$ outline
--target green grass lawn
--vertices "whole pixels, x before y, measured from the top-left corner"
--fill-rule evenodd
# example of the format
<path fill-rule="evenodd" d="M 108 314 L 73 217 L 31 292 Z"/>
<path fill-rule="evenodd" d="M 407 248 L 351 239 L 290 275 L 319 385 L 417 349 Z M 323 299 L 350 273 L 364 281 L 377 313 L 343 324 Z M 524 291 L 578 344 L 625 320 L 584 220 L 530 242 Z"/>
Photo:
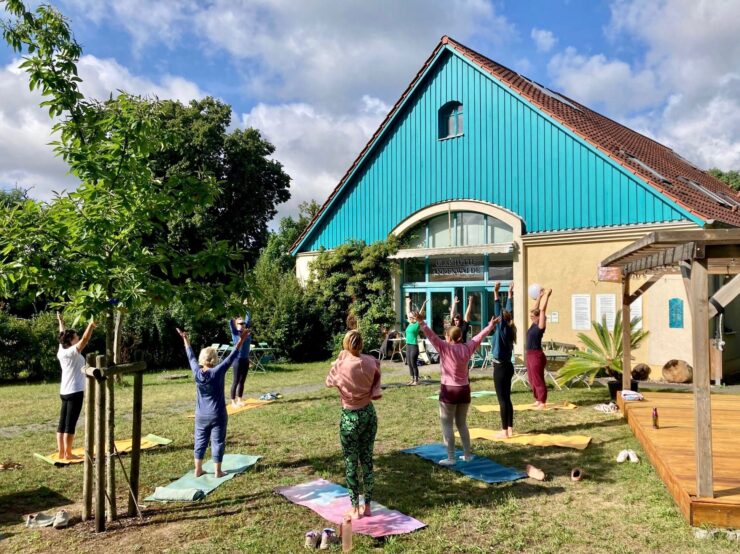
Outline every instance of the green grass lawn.
<path fill-rule="evenodd" d="M 441 440 L 436 401 L 426 399 L 438 386 L 388 388 L 376 406 L 380 425 L 375 450 L 376 500 L 425 522 L 429 526 L 415 533 L 379 541 L 356 535 L 354 551 L 427 552 L 737 552 L 737 545 L 722 539 L 697 542 L 650 463 L 617 465 L 613 460 L 620 449 L 633 448 L 642 456 L 640 447 L 620 417 L 598 413 L 590 407 L 606 399 L 604 388 L 551 392 L 552 401 L 570 400 L 579 406 L 578 410 L 515 413 L 516 431 L 590 434 L 594 441 L 585 451 L 500 445 L 476 440 L 474 452 L 518 469 L 530 462 L 544 469 L 551 478 L 543 483 L 528 480 L 489 486 L 415 457 L 399 454 L 399 449 Z M 22 462 L 23 470 L 0 472 L 0 551 L 23 552 L 234 552 L 299 552 L 304 532 L 327 524 L 311 510 L 291 504 L 273 492 L 275 487 L 322 477 L 344 485 L 337 427 L 340 407 L 336 391 L 322 388 L 328 363 L 272 366 L 269 373 L 250 374 L 246 383 L 249 396 L 272 390 L 285 392 L 284 400 L 230 417 L 226 452 L 264 455 L 257 468 L 226 483 L 202 502 L 183 505 L 146 504 L 143 521 L 125 519 L 111 525 L 107 534 L 95 535 L 90 524 L 79 523 L 83 467 L 55 468 L 32 458 L 32 452 L 52 453 L 59 404 L 58 384 L 0 386 L 0 459 Z M 142 455 L 141 498 L 192 468 L 192 421 L 185 416 L 193 409 L 194 389 L 191 379 L 165 380 L 154 372 L 145 376 L 143 431 L 174 439 L 171 446 Z M 22 525 L 24 513 L 57 509 L 63 505 L 71 510 L 78 523 L 67 530 L 27 530 Z M 130 432 L 132 387 L 117 388 L 117 438 L 127 438 Z M 471 408 L 469 426 L 498 428 L 498 414 L 482 414 Z M 473 383 L 473 390 L 494 389 L 491 378 L 479 372 Z M 588 475 L 584 481 L 572 484 L 568 473 L 578 465 Z M 126 505 L 126 487 L 118 469 L 118 505 Z M 531 402 L 530 392 L 516 389 L 514 403 Z M 406 378 L 399 371 L 386 373 L 384 382 L 402 382 Z M 495 398 L 474 399 L 474 404 L 495 403 Z M 82 446 L 82 418 L 76 444 Z"/>

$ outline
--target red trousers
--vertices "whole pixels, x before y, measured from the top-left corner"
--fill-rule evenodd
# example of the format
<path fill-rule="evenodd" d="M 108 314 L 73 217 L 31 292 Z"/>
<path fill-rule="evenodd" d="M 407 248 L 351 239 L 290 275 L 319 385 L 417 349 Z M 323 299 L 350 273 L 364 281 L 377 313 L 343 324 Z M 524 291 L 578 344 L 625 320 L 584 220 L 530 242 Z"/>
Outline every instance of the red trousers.
<path fill-rule="evenodd" d="M 528 379 L 533 391 L 535 400 L 542 403 L 546 403 L 547 397 L 547 387 L 545 381 L 544 373 L 547 360 L 543 350 L 528 350 L 526 353 L 526 363 Z"/>

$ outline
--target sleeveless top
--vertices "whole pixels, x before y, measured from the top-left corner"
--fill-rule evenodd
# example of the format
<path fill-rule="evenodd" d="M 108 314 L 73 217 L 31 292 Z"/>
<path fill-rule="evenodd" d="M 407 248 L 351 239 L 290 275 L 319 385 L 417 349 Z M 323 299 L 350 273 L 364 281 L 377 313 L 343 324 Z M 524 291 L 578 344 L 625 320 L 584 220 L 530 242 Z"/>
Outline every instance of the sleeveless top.
<path fill-rule="evenodd" d="M 542 350 L 542 338 L 544 334 L 545 330 L 540 328 L 537 323 L 533 323 L 530 327 L 527 332 L 526 345 L 526 350 Z"/>

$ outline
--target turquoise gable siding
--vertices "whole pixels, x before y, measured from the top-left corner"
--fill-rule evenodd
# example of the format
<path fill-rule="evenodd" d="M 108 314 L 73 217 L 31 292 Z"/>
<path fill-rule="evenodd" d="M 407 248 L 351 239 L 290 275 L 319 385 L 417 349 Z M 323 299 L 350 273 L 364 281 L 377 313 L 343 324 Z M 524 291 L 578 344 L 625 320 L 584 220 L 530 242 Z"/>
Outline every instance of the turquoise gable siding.
<path fill-rule="evenodd" d="M 298 252 L 335 247 L 351 239 L 360 239 L 369 243 L 385 238 L 391 230 L 410 215 L 431 204 L 452 200 L 474 199 L 493 203 L 514 212 L 524 220 L 526 233 L 596 227 L 696 219 L 651 187 L 607 158 L 459 56 L 445 49 L 385 133 L 299 247 Z M 438 109 L 452 99 L 463 102 L 464 136 L 438 140 Z"/>

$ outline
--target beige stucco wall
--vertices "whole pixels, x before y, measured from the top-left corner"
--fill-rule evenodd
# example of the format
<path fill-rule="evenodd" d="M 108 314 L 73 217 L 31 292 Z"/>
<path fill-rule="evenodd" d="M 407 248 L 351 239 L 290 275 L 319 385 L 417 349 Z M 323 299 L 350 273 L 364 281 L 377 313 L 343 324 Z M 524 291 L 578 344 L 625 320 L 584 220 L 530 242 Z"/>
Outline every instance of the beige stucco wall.
<path fill-rule="evenodd" d="M 558 323 L 548 322 L 547 339 L 584 346 L 578 341 L 577 335 L 580 331 L 573 329 L 571 302 L 573 294 L 587 294 L 591 296 L 591 320 L 596 319 L 596 294 L 612 294 L 616 296 L 617 310 L 621 307 L 621 283 L 599 282 L 597 277 L 598 265 L 600 261 L 632 242 L 632 240 L 614 241 L 561 244 L 531 245 L 525 246 L 526 266 L 526 286 L 535 282 L 554 290 L 547 310 L 550 314 L 558 312 Z M 691 363 L 692 358 L 691 341 L 691 321 L 687 304 L 684 306 L 684 329 L 668 329 L 668 299 L 675 297 L 686 299 L 683 283 L 679 276 L 670 275 L 663 278 L 649 289 L 642 297 L 643 325 L 651 334 L 637 350 L 633 351 L 633 364 L 644 363 L 651 365 L 653 378 L 659 377 L 662 365 L 671 358 L 681 358 Z M 632 279 L 631 290 L 637 289 L 643 281 Z M 532 301 L 527 299 L 527 305 L 531 307 Z M 522 321 L 522 325 L 528 326 L 528 322 Z"/>
<path fill-rule="evenodd" d="M 306 253 L 301 253 L 296 256 L 296 274 L 301 285 L 305 286 L 310 279 L 311 275 L 310 264 L 319 254 L 318 252 L 308 252 Z"/>

